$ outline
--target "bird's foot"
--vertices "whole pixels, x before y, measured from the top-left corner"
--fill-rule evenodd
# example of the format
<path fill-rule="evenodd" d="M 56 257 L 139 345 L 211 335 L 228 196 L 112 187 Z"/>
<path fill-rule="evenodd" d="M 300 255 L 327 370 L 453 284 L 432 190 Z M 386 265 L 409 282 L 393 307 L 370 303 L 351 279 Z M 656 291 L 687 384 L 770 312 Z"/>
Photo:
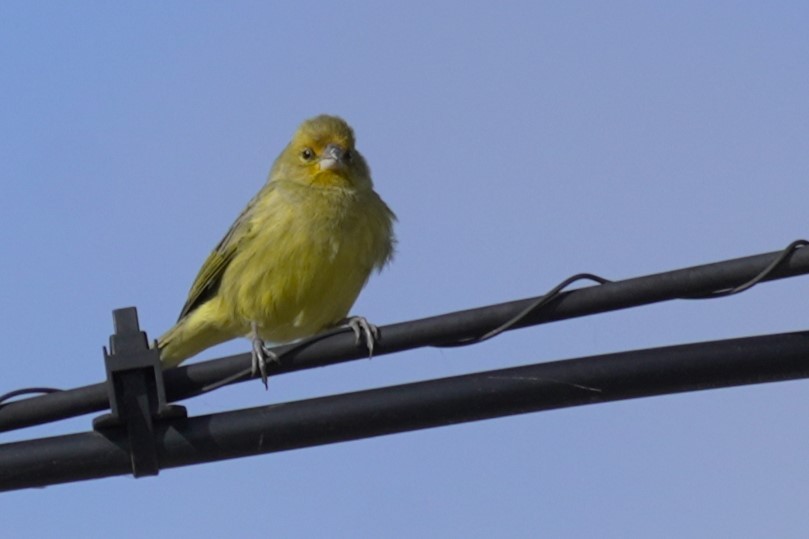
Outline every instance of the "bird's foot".
<path fill-rule="evenodd" d="M 369 359 L 373 356 L 375 342 L 379 340 L 380 333 L 377 326 L 369 322 L 365 317 L 359 316 L 351 316 L 344 320 L 344 324 L 354 332 L 355 338 L 355 342 L 358 346 L 364 340 L 369 353 Z"/>
<path fill-rule="evenodd" d="M 266 390 L 268 387 L 268 379 L 267 368 L 268 362 L 280 363 L 280 359 L 278 355 L 266 347 L 265 343 L 258 335 L 256 325 L 253 323 L 251 340 L 252 346 L 252 355 L 251 374 L 254 378 L 259 373 Z"/>

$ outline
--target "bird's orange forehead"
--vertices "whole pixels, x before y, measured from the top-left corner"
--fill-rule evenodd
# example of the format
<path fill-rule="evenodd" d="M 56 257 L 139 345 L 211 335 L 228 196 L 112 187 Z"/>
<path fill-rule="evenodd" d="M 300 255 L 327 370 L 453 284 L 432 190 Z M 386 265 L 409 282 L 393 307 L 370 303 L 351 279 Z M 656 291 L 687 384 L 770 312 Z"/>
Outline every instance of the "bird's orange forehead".
<path fill-rule="evenodd" d="M 350 126 L 343 119 L 333 116 L 321 115 L 306 121 L 300 126 L 293 139 L 296 144 L 310 147 L 318 153 L 329 144 L 336 144 L 345 149 L 353 149 L 355 144 L 354 134 Z"/>

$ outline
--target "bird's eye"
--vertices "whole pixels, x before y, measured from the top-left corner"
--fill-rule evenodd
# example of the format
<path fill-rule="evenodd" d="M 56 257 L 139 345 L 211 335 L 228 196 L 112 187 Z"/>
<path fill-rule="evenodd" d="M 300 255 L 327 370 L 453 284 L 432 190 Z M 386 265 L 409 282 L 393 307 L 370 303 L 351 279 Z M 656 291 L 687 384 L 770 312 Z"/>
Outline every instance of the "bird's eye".
<path fill-rule="evenodd" d="M 353 153 L 349 150 L 346 150 L 344 153 L 344 157 L 345 161 L 349 162 L 351 161 L 353 157 Z"/>
<path fill-rule="evenodd" d="M 306 148 L 302 150 L 300 154 L 302 158 L 306 161 L 312 160 L 311 159 L 315 156 L 313 152 L 310 148 Z"/>

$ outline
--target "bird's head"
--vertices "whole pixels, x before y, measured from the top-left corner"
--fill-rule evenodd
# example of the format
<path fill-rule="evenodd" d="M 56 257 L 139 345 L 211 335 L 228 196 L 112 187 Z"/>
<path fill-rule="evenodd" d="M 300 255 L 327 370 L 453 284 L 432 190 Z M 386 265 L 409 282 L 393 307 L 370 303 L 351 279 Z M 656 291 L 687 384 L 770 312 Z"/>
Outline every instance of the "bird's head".
<path fill-rule="evenodd" d="M 303 122 L 282 155 L 287 179 L 305 183 L 314 186 L 352 188 L 363 188 L 371 186 L 370 174 L 364 159 L 356 149 L 353 131 L 345 121 L 336 116 L 320 115 Z"/>

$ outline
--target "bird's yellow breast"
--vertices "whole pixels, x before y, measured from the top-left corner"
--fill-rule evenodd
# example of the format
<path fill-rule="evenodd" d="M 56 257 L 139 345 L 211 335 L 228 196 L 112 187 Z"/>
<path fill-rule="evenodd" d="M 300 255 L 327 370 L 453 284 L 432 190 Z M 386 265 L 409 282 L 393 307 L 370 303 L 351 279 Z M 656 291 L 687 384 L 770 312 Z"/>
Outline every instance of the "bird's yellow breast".
<path fill-rule="evenodd" d="M 345 317 L 374 268 L 381 268 L 391 255 L 391 217 L 388 209 L 373 191 L 316 188 L 277 181 L 275 188 L 258 202 L 251 216 L 249 236 L 224 273 L 219 293 L 223 316 L 241 326 L 235 330 L 242 334 L 249 333 L 251 321 L 258 324 L 260 337 L 269 341 L 283 342 L 309 335 L 334 324 Z"/>

